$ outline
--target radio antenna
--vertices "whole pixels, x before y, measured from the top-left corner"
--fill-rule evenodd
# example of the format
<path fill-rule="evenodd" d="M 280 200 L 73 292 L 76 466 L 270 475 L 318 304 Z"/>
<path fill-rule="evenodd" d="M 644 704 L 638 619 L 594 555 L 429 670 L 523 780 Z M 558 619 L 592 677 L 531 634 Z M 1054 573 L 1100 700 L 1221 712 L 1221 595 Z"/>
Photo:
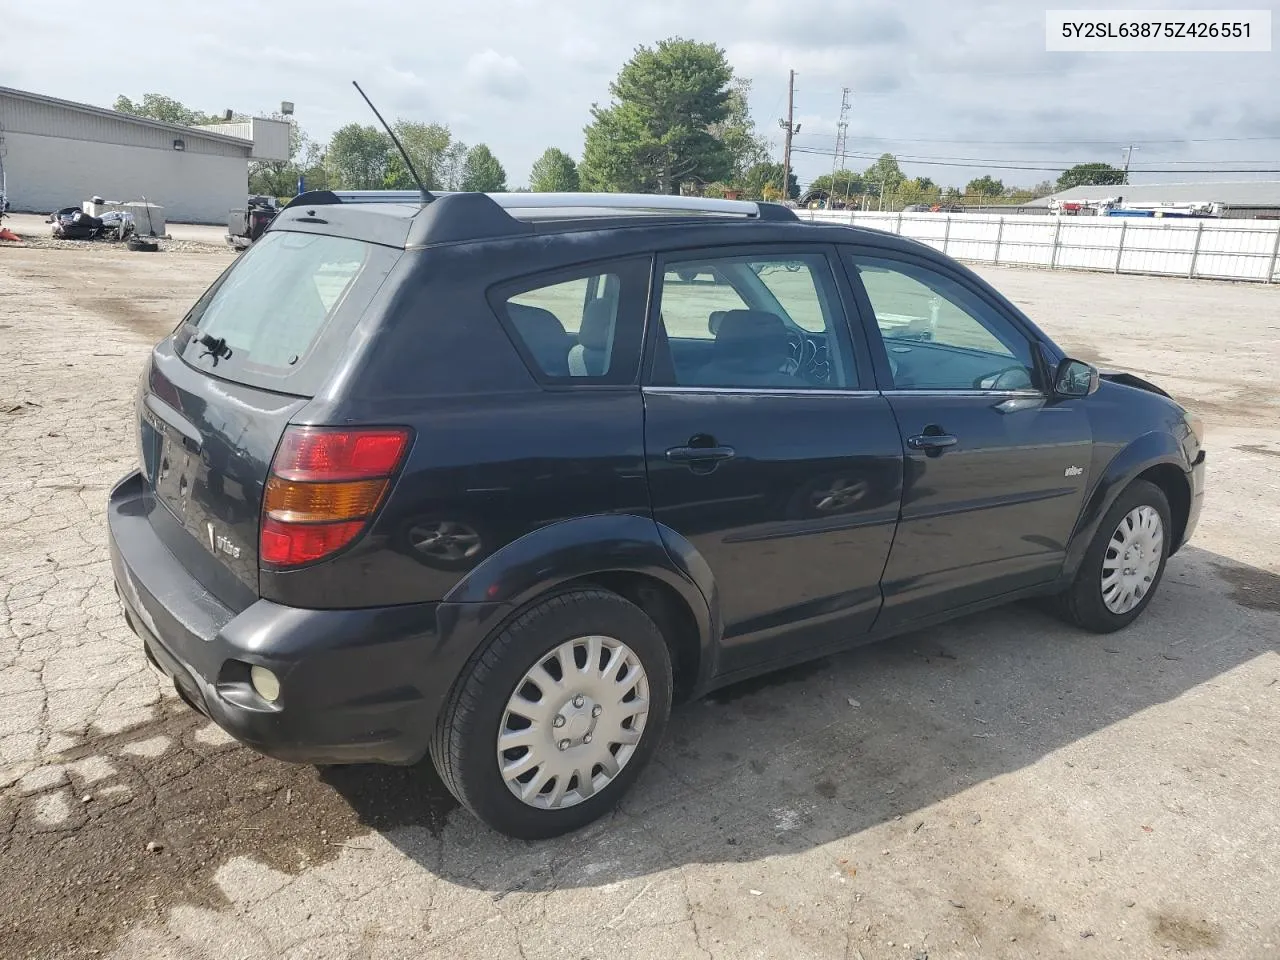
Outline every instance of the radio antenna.
<path fill-rule="evenodd" d="M 353 80 L 353 85 L 378 119 L 402 157 L 410 173 L 418 185 L 423 206 L 432 202 L 435 198 L 427 188 L 414 166 L 407 152 L 391 128 L 357 82 Z"/>

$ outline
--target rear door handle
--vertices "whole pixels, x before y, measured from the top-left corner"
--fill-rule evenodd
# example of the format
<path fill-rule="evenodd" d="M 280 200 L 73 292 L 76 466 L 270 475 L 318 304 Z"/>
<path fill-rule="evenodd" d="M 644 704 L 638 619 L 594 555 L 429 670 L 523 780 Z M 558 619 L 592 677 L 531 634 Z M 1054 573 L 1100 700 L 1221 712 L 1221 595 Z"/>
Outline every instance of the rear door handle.
<path fill-rule="evenodd" d="M 913 449 L 929 451 L 934 450 L 940 450 L 957 444 L 958 440 L 955 436 L 942 434 L 924 434 L 909 437 L 906 444 Z"/>
<path fill-rule="evenodd" d="M 667 449 L 665 456 L 668 461 L 674 463 L 696 463 L 704 461 L 719 461 L 733 458 L 736 454 L 734 448 L 726 446 L 715 446 L 703 447 L 681 446 Z"/>

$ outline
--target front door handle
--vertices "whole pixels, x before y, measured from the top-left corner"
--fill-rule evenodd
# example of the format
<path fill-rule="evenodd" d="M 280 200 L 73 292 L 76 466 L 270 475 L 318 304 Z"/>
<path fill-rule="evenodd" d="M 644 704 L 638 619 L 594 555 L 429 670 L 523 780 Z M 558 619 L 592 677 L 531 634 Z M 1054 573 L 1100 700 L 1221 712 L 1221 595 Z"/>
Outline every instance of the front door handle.
<path fill-rule="evenodd" d="M 737 454 L 733 447 L 726 446 L 712 446 L 706 447 L 680 446 L 668 449 L 665 454 L 667 461 L 674 463 L 692 464 L 707 461 L 719 461 L 733 458 Z"/>
<path fill-rule="evenodd" d="M 938 451 L 957 444 L 958 440 L 955 436 L 943 434 L 922 434 L 908 438 L 907 443 L 910 448 L 925 451 Z"/>

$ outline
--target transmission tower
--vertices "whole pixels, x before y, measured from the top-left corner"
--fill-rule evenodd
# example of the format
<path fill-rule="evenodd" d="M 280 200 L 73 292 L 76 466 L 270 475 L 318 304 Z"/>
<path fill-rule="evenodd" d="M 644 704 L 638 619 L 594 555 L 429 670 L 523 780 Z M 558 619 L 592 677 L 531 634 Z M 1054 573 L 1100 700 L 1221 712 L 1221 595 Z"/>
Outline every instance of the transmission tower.
<path fill-rule="evenodd" d="M 835 176 L 838 169 L 844 169 L 845 159 L 847 147 L 848 115 L 850 108 L 850 88 L 844 87 L 842 91 L 842 100 L 837 125 L 836 140 L 833 155 L 832 180 L 830 185 L 831 191 L 828 201 L 828 207 L 832 207 L 836 186 Z M 848 191 L 846 189 L 846 202 Z"/>
<path fill-rule="evenodd" d="M 848 116 L 851 106 L 850 97 L 851 89 L 845 86 L 842 90 L 842 99 L 837 127 L 835 150 L 833 158 L 833 171 L 844 166 L 847 147 Z"/>

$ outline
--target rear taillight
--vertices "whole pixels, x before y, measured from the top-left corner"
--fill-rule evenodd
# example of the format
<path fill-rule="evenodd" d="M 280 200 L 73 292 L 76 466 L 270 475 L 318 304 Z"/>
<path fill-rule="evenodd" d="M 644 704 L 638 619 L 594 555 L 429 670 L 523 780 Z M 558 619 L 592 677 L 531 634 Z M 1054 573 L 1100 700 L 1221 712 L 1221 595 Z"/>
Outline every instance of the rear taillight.
<path fill-rule="evenodd" d="M 410 444 L 411 432 L 406 427 L 353 429 L 314 427 L 288 427 L 274 457 L 264 496 L 260 540 L 260 563 L 275 568 L 299 566 L 319 560 L 342 549 L 360 535 L 383 500 Z"/>

